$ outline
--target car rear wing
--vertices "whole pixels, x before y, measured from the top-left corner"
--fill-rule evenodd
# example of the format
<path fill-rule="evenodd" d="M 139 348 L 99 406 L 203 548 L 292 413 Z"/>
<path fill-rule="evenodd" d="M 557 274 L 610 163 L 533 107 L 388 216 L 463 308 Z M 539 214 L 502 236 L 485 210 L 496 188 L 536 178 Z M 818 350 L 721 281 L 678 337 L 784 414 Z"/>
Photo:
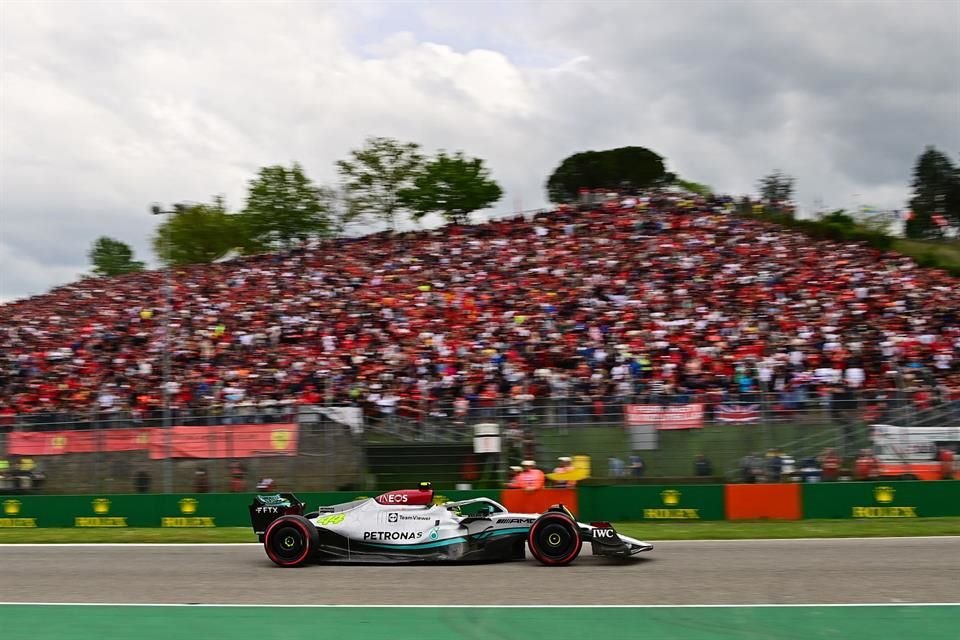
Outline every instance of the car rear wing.
<path fill-rule="evenodd" d="M 306 505 L 291 493 L 281 493 L 268 495 L 257 495 L 249 508 L 252 528 L 259 537 L 263 535 L 271 522 L 284 515 L 303 515 Z"/>

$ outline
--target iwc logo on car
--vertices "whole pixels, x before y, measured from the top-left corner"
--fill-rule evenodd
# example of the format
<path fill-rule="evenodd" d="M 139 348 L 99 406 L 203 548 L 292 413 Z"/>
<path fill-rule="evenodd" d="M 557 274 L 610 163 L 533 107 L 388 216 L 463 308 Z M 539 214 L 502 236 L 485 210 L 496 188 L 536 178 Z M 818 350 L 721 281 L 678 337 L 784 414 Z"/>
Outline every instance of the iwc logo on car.
<path fill-rule="evenodd" d="M 95 515 L 94 517 L 86 516 L 75 517 L 74 522 L 76 527 L 127 527 L 127 517 L 108 516 L 110 510 L 111 502 L 108 498 L 95 498 L 91 503 L 92 510 Z"/>
<path fill-rule="evenodd" d="M 161 527 L 184 528 L 196 528 L 215 527 L 214 517 L 196 516 L 199 506 L 199 502 L 196 498 L 188 497 L 184 497 L 177 502 L 181 515 L 176 517 L 163 517 L 161 520 Z"/>
<path fill-rule="evenodd" d="M 3 500 L 2 506 L 4 517 L 0 518 L 0 528 L 36 528 L 36 519 L 31 517 L 17 517 L 21 514 L 22 506 L 21 501 L 14 499 Z"/>
<path fill-rule="evenodd" d="M 873 495 L 874 500 L 879 506 L 852 506 L 852 518 L 913 518 L 918 517 L 917 506 L 895 506 L 890 503 L 895 503 L 896 489 L 892 487 L 883 485 L 874 488 Z"/>
<path fill-rule="evenodd" d="M 665 519 L 670 520 L 675 519 L 679 520 L 694 519 L 700 519 L 699 510 L 690 508 L 680 508 L 681 498 L 682 494 L 679 490 L 671 489 L 666 489 L 660 493 L 660 495 L 663 507 L 657 508 L 650 508 L 644 509 L 644 519 Z"/>

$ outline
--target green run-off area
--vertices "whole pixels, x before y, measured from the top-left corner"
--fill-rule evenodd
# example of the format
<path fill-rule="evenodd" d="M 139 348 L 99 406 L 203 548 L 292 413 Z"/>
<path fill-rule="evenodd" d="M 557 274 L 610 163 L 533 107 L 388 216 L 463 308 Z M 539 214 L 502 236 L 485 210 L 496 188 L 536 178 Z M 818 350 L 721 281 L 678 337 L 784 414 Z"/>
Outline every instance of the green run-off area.
<path fill-rule="evenodd" d="M 588 634 L 609 638 L 655 638 L 659 640 L 787 640 L 921 638 L 927 640 L 956 639 L 960 606 L 807 607 L 641 608 L 494 608 L 398 608 L 364 607 L 359 608 L 168 606 L 7 605 L 0 607 L 0 618 L 9 634 L 40 640 L 71 638 L 77 640 L 109 638 L 136 638 L 140 640 L 165 640 L 173 635 L 196 638 L 247 638 L 288 640 L 292 637 L 353 638 L 476 640 L 507 639 L 554 640 Z"/>

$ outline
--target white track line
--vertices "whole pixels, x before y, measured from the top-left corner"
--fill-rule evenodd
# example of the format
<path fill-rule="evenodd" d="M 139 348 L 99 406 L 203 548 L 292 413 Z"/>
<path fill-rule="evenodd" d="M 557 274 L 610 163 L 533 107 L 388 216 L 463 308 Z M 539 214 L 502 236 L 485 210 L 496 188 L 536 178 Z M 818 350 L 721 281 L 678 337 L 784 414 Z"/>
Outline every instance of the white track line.
<path fill-rule="evenodd" d="M 960 603 L 934 603 L 926 602 L 918 603 L 900 602 L 878 603 L 832 603 L 818 604 L 814 603 L 790 604 L 763 603 L 755 604 L 645 604 L 633 605 L 611 604 L 585 605 L 568 605 L 468 604 L 461 605 L 439 604 L 300 604 L 250 604 L 228 603 L 223 604 L 207 603 L 188 604 L 172 603 L 142 603 L 76 602 L 0 602 L 0 606 L 59 606 L 110 607 L 164 607 L 169 608 L 184 607 L 207 608 L 256 608 L 363 609 L 376 609 L 380 608 L 395 609 L 504 609 L 691 609 L 714 608 L 825 608 L 890 607 L 960 607 Z"/>

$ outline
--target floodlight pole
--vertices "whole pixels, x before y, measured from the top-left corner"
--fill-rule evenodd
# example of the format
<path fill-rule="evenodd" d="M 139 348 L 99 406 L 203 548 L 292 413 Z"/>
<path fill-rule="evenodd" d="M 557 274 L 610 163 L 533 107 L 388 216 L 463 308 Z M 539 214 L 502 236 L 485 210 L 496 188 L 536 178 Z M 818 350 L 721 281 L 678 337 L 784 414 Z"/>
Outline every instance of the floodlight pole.
<path fill-rule="evenodd" d="M 164 259 L 167 264 L 163 270 L 164 276 L 163 286 L 164 290 L 163 337 L 162 376 L 162 425 L 163 429 L 165 454 L 164 463 L 164 493 L 173 493 L 172 442 L 172 420 L 169 384 L 171 380 L 170 365 L 170 318 L 172 311 L 171 288 L 172 281 L 171 276 L 172 264 L 169 237 L 169 233 L 164 235 L 163 239 Z M 158 205 L 153 205 L 150 212 L 154 215 L 162 215 L 177 214 L 177 210 L 165 211 Z"/>

